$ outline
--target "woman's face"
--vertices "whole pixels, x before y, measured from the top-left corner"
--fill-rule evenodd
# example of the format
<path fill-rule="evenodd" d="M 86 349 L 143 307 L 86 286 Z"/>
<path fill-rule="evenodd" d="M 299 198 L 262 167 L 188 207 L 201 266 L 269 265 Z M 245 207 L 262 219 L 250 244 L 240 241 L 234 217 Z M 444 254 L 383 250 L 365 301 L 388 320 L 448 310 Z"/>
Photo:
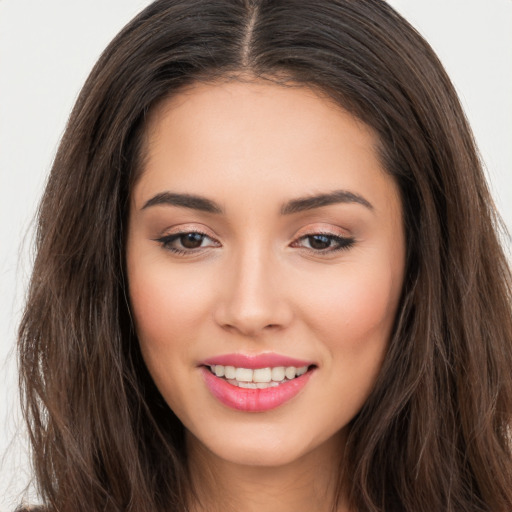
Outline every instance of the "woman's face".
<path fill-rule="evenodd" d="M 343 437 L 346 427 L 362 406 L 372 389 L 387 349 L 402 288 L 405 246 L 399 194 L 395 182 L 382 168 L 376 153 L 377 138 L 366 126 L 328 100 L 303 87 L 287 87 L 261 82 L 248 83 L 232 82 L 197 86 L 177 95 L 158 108 L 149 122 L 145 163 L 131 201 L 127 250 L 127 265 L 131 304 L 144 360 L 161 394 L 189 431 L 189 441 L 228 462 L 257 465 L 278 465 L 293 462 Z"/>

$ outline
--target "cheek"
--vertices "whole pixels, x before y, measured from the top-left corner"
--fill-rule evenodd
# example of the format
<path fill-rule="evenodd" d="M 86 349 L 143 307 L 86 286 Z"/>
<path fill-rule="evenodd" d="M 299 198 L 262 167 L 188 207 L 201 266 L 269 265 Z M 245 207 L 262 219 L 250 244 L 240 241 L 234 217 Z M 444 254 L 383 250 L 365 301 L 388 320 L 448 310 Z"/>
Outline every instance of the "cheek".
<path fill-rule="evenodd" d="M 191 379 L 191 373 L 196 369 L 190 362 L 195 360 L 194 343 L 203 318 L 211 313 L 210 300 L 207 293 L 210 288 L 207 280 L 187 279 L 187 272 L 180 268 L 170 273 L 168 262 L 133 261 L 134 265 L 128 265 L 130 303 L 143 359 L 155 383 L 171 409 L 182 419 L 187 417 L 184 397 L 193 396 L 199 392 L 197 380 Z"/>
<path fill-rule="evenodd" d="M 159 261 L 141 263 L 133 260 L 133 264 L 129 268 L 129 288 L 131 305 L 137 332 L 144 355 L 153 352 L 156 358 L 166 352 L 171 355 L 183 354 L 191 344 L 187 342 L 200 324 L 202 319 L 211 314 L 211 287 L 207 279 L 198 279 L 196 275 L 188 277 L 185 269 L 181 268 L 170 271 L 168 263 Z"/>
<path fill-rule="evenodd" d="M 309 329 L 315 332 L 315 338 L 320 342 L 324 355 L 323 361 L 322 388 L 332 390 L 333 409 L 338 411 L 335 415 L 326 417 L 326 422 L 331 422 L 333 428 L 345 424 L 357 414 L 370 394 L 381 368 L 388 346 L 394 323 L 401 287 L 401 281 L 396 282 L 390 273 L 384 269 L 380 272 L 374 269 L 363 268 L 345 273 L 338 280 L 331 282 L 327 292 L 311 294 L 309 302 Z"/>
<path fill-rule="evenodd" d="M 342 352 L 347 361 L 358 356 L 364 359 L 360 363 L 376 364 L 380 363 L 392 331 L 400 294 L 401 280 L 394 277 L 389 267 L 373 265 L 350 268 L 347 264 L 347 269 L 341 269 L 338 275 L 331 279 L 322 286 L 311 287 L 303 314 L 308 320 L 311 329 L 315 331 L 331 353 Z"/>

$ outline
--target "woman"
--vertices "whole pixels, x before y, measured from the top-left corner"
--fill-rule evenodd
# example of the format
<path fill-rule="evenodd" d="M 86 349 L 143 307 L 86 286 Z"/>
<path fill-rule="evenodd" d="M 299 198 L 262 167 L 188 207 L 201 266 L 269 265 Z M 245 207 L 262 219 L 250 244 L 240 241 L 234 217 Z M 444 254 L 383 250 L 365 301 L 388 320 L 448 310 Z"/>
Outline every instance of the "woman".
<path fill-rule="evenodd" d="M 25 412 L 31 437 L 38 484 L 48 510 L 182 510 L 499 511 L 512 508 L 510 425 L 512 408 L 510 273 L 496 234 L 498 220 L 482 174 L 472 137 L 450 81 L 429 46 L 384 2 L 270 0 L 158 1 L 143 11 L 112 42 L 98 62 L 79 97 L 57 155 L 40 210 L 37 256 L 19 342 Z"/>

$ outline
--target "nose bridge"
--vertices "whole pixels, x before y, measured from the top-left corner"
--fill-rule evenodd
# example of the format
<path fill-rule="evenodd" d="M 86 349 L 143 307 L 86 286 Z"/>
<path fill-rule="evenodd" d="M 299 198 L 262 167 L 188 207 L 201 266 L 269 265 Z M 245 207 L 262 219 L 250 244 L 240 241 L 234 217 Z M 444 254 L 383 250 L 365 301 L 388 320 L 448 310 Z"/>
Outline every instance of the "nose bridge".
<path fill-rule="evenodd" d="M 269 248 L 256 243 L 251 243 L 238 250 L 229 263 L 228 272 L 228 277 L 221 286 L 225 287 L 221 302 L 218 306 L 217 320 L 221 325 L 238 331 L 246 335 L 256 335 L 264 329 L 284 327 L 289 321 L 290 313 L 284 290 L 279 285 L 279 265 Z"/>

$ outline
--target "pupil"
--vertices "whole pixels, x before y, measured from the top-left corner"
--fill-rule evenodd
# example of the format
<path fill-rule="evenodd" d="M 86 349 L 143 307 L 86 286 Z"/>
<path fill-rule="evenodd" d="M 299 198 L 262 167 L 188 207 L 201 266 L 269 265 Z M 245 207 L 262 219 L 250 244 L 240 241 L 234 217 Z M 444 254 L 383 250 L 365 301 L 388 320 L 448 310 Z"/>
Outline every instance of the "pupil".
<path fill-rule="evenodd" d="M 330 238 L 328 236 L 324 235 L 314 235 L 309 237 L 309 241 L 311 248 L 316 249 L 325 249 L 329 247 L 331 242 Z"/>
<path fill-rule="evenodd" d="M 201 246 L 203 239 L 203 235 L 199 233 L 188 233 L 180 236 L 180 241 L 183 247 L 190 249 L 198 248 Z"/>

